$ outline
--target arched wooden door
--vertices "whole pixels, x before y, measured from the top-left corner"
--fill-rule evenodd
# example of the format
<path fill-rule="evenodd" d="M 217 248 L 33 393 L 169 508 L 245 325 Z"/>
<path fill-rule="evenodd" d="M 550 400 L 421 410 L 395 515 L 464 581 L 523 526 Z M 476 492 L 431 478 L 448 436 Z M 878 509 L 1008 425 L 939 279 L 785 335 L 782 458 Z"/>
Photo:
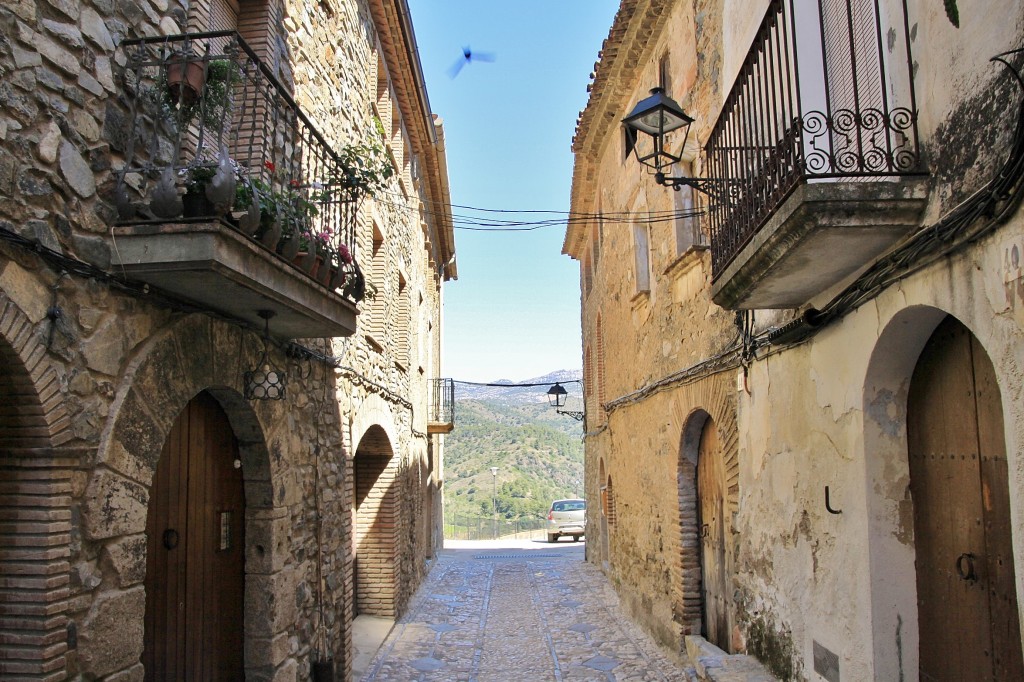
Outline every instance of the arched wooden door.
<path fill-rule="evenodd" d="M 993 366 L 975 337 L 956 319 L 947 316 L 928 341 L 914 371 L 908 399 L 908 451 L 915 529 L 921 680 L 1024 680 L 1011 536 L 1007 466 L 1001 401 Z"/>
<path fill-rule="evenodd" d="M 237 443 L 225 413 L 213 397 L 203 392 L 189 403 L 176 420 L 164 446 L 153 481 L 147 519 L 147 552 L 145 632 L 143 660 L 147 680 L 243 680 L 244 518 L 244 490 Z"/>
<path fill-rule="evenodd" d="M 708 419 L 702 431 L 698 451 L 697 489 L 700 507 L 701 555 L 704 636 L 708 641 L 725 650 L 729 650 L 728 606 L 727 595 L 725 495 L 726 491 L 724 464 L 717 429 L 713 421 Z"/>

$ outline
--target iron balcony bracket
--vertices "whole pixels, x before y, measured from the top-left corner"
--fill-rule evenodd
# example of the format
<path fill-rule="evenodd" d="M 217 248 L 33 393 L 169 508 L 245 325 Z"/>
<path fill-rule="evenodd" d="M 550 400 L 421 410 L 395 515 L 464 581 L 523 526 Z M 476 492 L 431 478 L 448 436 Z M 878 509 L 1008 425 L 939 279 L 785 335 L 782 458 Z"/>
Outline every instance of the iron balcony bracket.
<path fill-rule="evenodd" d="M 724 204 L 732 204 L 734 199 L 739 195 L 738 179 L 722 178 L 703 178 L 669 177 L 659 170 L 654 175 L 655 181 L 659 184 L 671 188 L 676 191 L 680 191 L 682 187 L 687 186 L 708 196 L 717 202 Z"/>

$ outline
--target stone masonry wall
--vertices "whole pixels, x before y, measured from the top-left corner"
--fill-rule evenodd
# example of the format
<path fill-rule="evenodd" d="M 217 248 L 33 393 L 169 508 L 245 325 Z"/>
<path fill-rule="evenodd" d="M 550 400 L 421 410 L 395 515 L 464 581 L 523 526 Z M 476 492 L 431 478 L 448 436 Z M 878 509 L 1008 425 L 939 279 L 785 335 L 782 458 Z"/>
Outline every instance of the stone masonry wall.
<path fill-rule="evenodd" d="M 581 266 L 584 348 L 597 349 L 598 315 L 607 360 L 605 386 L 588 385 L 588 400 L 604 391 L 607 423 L 588 401 L 586 460 L 587 498 L 596 502 L 610 478 L 614 483 L 605 541 L 600 513 L 588 516 L 588 559 L 604 566 L 633 615 L 665 642 L 678 647 L 680 634 L 700 632 L 700 606 L 683 586 L 699 584 L 691 480 L 698 427 L 709 416 L 723 432 L 728 488 L 728 542 L 729 650 L 754 653 L 781 680 L 817 679 L 816 664 L 822 650 L 836 654 L 843 679 L 913 679 L 918 671 L 918 633 L 912 499 L 907 461 L 906 395 L 918 355 L 938 321 L 951 314 L 971 331 L 994 365 L 1003 411 L 1011 517 L 1019 519 L 1024 501 L 1021 349 L 1024 345 L 1024 298 L 1019 254 L 1024 250 L 1024 220 L 1017 209 L 995 232 L 898 281 L 802 346 L 762 349 L 749 364 L 646 391 L 642 389 L 729 346 L 739 334 L 732 315 L 709 302 L 710 264 L 701 250 L 676 258 L 670 226 L 650 225 L 652 287 L 649 293 L 636 291 L 633 226 L 611 216 L 626 211 L 639 223 L 646 212 L 672 210 L 672 191 L 656 186 L 624 152 L 617 123 L 657 80 L 657 65 L 666 54 L 671 68 L 669 94 L 697 119 L 690 134 L 705 142 L 766 4 L 726 0 L 679 3 L 649 25 L 647 10 L 658 2 L 627 2 L 639 20 L 627 30 L 617 23 L 605 47 L 577 152 L 572 210 L 605 213 L 590 294 L 583 267 L 596 250 L 590 229 L 569 228 L 565 249 Z M 920 133 L 933 189 L 923 225 L 933 224 L 981 186 L 1004 159 L 1022 95 L 1010 75 L 988 58 L 1019 45 L 1024 26 L 1021 4 L 1001 1 L 979 13 L 960 3 L 960 28 L 952 26 L 941 3 L 908 0 Z M 755 331 L 770 330 L 800 311 L 753 311 Z M 1016 531 L 1012 540 L 1018 604 L 1024 599 L 1019 575 L 1024 562 L 1024 538 Z M 902 14 L 901 3 L 882 3 L 883 13 Z M 824 486 L 830 487 L 833 514 L 825 508 Z M 811 305 L 826 303 L 835 292 L 824 292 Z"/>
<path fill-rule="evenodd" d="M 393 210 L 383 201 L 392 276 L 379 291 L 377 301 L 394 312 L 401 270 L 409 303 L 412 358 L 402 363 L 390 337 L 382 349 L 370 348 L 361 335 L 329 345 L 311 340 L 303 343 L 354 371 L 336 371 L 316 361 L 297 360 L 272 349 L 271 358 L 289 371 L 288 400 L 254 405 L 241 399 L 241 375 L 260 356 L 260 335 L 201 313 L 187 313 L 157 295 L 123 290 L 115 279 L 63 268 L 57 260 L 44 261 L 10 240 L 0 241 L 0 346 L 4 377 L 18 374 L 21 348 L 36 347 L 25 367 L 49 425 L 45 441 L 28 452 L 0 451 L 0 540 L 5 550 L 41 541 L 51 549 L 31 555 L 40 577 L 14 580 L 0 562 L 0 599 L 11 614 L 38 617 L 40 625 L 18 643 L 27 657 L 17 663 L 48 679 L 83 678 L 140 679 L 144 597 L 146 508 L 153 471 L 169 426 L 191 397 L 206 389 L 222 404 L 241 443 L 246 493 L 246 679 L 303 679 L 312 661 L 330 656 L 346 670 L 350 664 L 352 603 L 352 422 L 364 404 L 385 387 L 394 430 L 400 509 L 396 537 L 399 573 L 396 602 L 403 605 L 417 585 L 439 540 L 419 531 L 421 507 L 436 479 L 425 479 L 427 370 L 438 368 L 439 281 L 427 254 L 417 209 Z M 118 86 L 116 44 L 128 37 L 178 33 L 174 2 L 15 0 L 0 9 L 0 229 L 105 270 L 116 246 L 107 234 L 115 215 L 109 199 L 127 128 Z M 336 1 L 317 4 L 285 3 L 283 63 L 276 65 L 300 105 L 330 140 L 340 143 L 372 134 L 376 80 L 375 34 L 365 3 Z M 37 589 L 46 614 L 9 595 Z M 5 639 L 0 676 L 28 669 L 12 668 Z M 415 206 L 420 194 L 409 178 L 407 202 Z M 369 230 L 369 203 L 359 229 Z"/>
<path fill-rule="evenodd" d="M 576 194 L 587 204 L 574 204 L 573 211 L 603 212 L 592 292 L 583 294 L 584 343 L 605 358 L 594 357 L 593 366 L 604 363 L 604 372 L 595 371 L 587 389 L 590 396 L 603 395 L 607 418 L 589 402 L 586 447 L 587 498 L 601 500 L 601 489 L 611 477 L 614 515 L 605 545 L 599 514 L 588 515 L 588 559 L 607 563 L 607 570 L 633 617 L 666 644 L 681 652 L 685 635 L 701 633 L 699 546 L 694 469 L 686 459 L 685 432 L 698 420 L 697 433 L 709 413 L 721 430 L 735 432 L 735 405 L 725 388 L 736 385 L 732 372 L 632 401 L 624 397 L 729 346 L 736 337 L 733 315 L 710 302 L 710 254 L 699 247 L 680 250 L 676 228 L 692 233 L 692 219 L 682 225 L 647 217 L 680 210 L 679 196 L 654 184 L 632 157 L 625 158 L 618 129 L 585 150 L 595 178 Z M 657 82 L 660 56 L 669 54 L 670 93 L 688 109 L 704 106 L 716 93 L 692 87 L 700 73 L 715 68 L 713 52 L 697 52 L 694 35 L 713 20 L 683 2 L 662 16 L 629 79 L 608 86 L 609 97 L 622 104 L 619 118 Z M 637 285 L 635 230 L 646 230 L 650 251 L 651 287 L 645 292 Z M 581 273 L 586 254 L 596 252 L 593 234 L 582 241 Z M 728 458 L 735 478 L 735 450 L 733 446 Z M 595 339 L 599 317 L 603 339 Z M 630 363 L 616 362 L 615 358 L 633 357 Z M 607 478 L 598 481 L 602 467 Z"/>

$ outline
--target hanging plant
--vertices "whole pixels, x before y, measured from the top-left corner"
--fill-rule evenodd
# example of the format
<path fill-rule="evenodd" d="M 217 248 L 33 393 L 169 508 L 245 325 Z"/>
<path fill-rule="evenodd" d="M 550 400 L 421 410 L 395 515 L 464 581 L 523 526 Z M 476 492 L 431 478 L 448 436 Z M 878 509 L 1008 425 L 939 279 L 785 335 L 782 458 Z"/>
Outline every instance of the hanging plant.
<path fill-rule="evenodd" d="M 344 145 L 339 152 L 342 169 L 340 176 L 333 179 L 333 183 L 352 194 L 371 196 L 384 189 L 395 173 L 394 165 L 383 143 L 385 132 L 383 125 L 379 118 L 374 117 L 371 138 L 368 142 Z"/>
<path fill-rule="evenodd" d="M 955 27 L 959 28 L 960 24 L 959 13 L 956 0 L 944 0 L 944 4 L 947 17 Z"/>

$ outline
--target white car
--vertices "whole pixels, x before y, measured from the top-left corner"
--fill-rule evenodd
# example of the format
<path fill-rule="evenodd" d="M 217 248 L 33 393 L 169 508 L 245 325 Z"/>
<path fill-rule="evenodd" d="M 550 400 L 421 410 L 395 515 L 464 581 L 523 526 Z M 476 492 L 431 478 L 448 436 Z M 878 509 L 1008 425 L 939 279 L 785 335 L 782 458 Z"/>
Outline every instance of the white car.
<path fill-rule="evenodd" d="M 567 535 L 572 536 L 574 542 L 584 535 L 586 504 L 585 500 L 579 499 L 562 499 L 553 502 L 547 516 L 547 542 L 557 542 L 560 536 Z"/>

